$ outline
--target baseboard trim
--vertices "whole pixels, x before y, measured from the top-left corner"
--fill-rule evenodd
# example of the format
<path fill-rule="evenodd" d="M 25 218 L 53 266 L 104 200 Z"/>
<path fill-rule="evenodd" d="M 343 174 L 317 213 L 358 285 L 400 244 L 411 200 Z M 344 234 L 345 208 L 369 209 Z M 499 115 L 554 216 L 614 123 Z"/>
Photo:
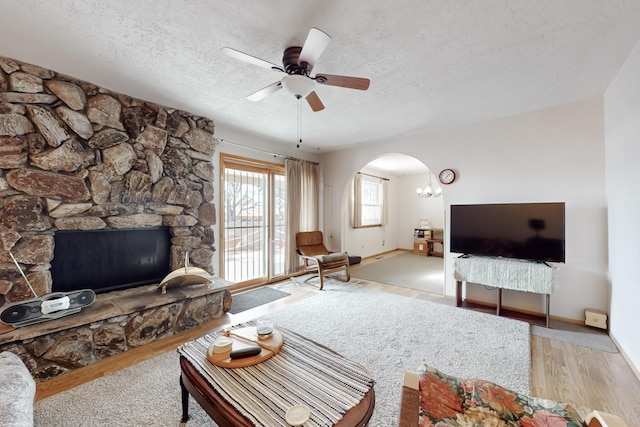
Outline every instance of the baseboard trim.
<path fill-rule="evenodd" d="M 391 253 L 403 251 L 404 252 L 412 252 L 411 250 L 407 249 L 396 248 L 388 251 L 368 256 L 362 258 L 362 261 L 366 261 L 376 259 L 374 258 L 382 257 Z"/>
<path fill-rule="evenodd" d="M 609 336 L 614 343 L 618 349 L 623 358 L 639 380 L 640 380 L 640 371 L 634 364 L 623 348 L 613 334 L 609 330 Z"/>
<path fill-rule="evenodd" d="M 545 317 L 545 313 L 541 312 L 523 309 L 506 305 L 502 305 L 502 309 L 508 310 L 527 315 L 541 317 Z M 583 320 L 567 318 L 559 316 L 554 315 L 550 315 L 550 320 L 556 320 L 578 325 L 585 325 Z M 465 298 L 466 303 L 467 302 L 484 306 L 491 308 L 496 308 L 497 305 L 494 303 L 478 300 L 473 299 Z"/>

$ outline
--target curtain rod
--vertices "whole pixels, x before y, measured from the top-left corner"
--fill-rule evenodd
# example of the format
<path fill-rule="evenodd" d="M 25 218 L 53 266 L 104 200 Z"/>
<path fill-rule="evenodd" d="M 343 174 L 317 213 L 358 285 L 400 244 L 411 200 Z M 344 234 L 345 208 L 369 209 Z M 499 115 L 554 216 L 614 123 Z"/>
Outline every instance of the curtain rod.
<path fill-rule="evenodd" d="M 390 179 L 388 178 L 381 177 L 365 173 L 361 172 L 358 172 L 358 174 L 359 174 L 376 178 L 381 179 L 386 181 L 390 181 Z"/>
<path fill-rule="evenodd" d="M 236 143 L 231 141 L 220 138 L 214 138 L 218 142 L 222 142 L 227 144 L 245 149 L 251 150 L 255 151 L 274 156 L 275 157 L 280 157 L 286 159 L 302 161 L 306 161 L 315 165 L 319 165 L 319 163 L 306 160 L 297 158 L 292 156 L 284 155 L 277 153 L 270 152 L 265 150 Z"/>

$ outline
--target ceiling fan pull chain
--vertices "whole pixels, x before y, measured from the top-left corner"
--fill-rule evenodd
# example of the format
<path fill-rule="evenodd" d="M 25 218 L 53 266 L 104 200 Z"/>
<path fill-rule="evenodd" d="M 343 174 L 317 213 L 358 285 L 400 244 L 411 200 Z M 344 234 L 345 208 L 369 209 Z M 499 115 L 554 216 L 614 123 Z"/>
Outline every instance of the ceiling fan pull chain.
<path fill-rule="evenodd" d="M 302 138 L 301 131 L 302 133 L 301 126 L 301 96 L 297 95 L 298 105 L 298 136 L 299 142 L 298 140 L 297 148 L 299 148 L 301 143 L 302 143 Z"/>

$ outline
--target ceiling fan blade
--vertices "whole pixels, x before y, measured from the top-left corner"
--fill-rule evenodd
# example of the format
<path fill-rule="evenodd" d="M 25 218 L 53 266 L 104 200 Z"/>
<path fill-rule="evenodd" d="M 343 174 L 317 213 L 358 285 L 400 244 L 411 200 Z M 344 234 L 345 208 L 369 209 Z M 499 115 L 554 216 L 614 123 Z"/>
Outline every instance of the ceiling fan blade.
<path fill-rule="evenodd" d="M 336 75 L 324 74 L 315 76 L 316 82 L 327 85 L 336 86 L 354 89 L 363 90 L 367 90 L 370 84 L 370 80 L 365 78 L 353 77 Z"/>
<path fill-rule="evenodd" d="M 314 112 L 322 111 L 325 107 L 314 90 L 307 95 L 306 99 L 311 108 Z"/>
<path fill-rule="evenodd" d="M 269 95 L 277 91 L 283 87 L 280 81 L 278 81 L 246 97 L 248 98 L 246 99 L 256 102 L 260 101 L 265 98 Z"/>
<path fill-rule="evenodd" d="M 325 50 L 331 40 L 331 36 L 316 28 L 311 28 L 309 32 L 306 40 L 303 46 L 298 59 L 298 66 L 305 62 L 308 64 L 307 70 L 310 71 L 316 63 L 319 58 Z"/>
<path fill-rule="evenodd" d="M 274 70 L 279 71 L 284 71 L 280 66 L 250 55 L 229 47 L 223 47 L 222 50 L 223 53 L 235 59 L 265 68 Z"/>

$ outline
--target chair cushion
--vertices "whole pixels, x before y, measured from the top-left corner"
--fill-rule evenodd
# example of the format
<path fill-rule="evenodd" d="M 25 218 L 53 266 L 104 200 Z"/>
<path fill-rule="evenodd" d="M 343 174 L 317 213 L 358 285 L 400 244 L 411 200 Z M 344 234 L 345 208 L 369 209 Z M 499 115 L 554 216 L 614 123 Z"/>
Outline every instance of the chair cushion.
<path fill-rule="evenodd" d="M 301 254 L 305 256 L 314 256 L 327 255 L 330 253 L 329 252 L 323 244 L 319 245 L 299 246 L 298 249 Z"/>
<path fill-rule="evenodd" d="M 327 264 L 340 261 L 346 261 L 348 264 L 348 254 L 346 253 L 331 253 L 333 254 L 319 255 L 314 256 L 319 262 L 323 264 Z"/>
<path fill-rule="evenodd" d="M 419 380 L 419 425 L 424 426 L 444 425 L 449 426 L 477 426 L 475 425 L 502 427 L 515 425 L 525 427 L 549 426 L 584 427 L 583 423 L 576 411 L 567 404 L 531 397 L 514 392 L 492 382 L 479 379 L 466 379 L 447 375 L 429 366 L 425 366 Z"/>

